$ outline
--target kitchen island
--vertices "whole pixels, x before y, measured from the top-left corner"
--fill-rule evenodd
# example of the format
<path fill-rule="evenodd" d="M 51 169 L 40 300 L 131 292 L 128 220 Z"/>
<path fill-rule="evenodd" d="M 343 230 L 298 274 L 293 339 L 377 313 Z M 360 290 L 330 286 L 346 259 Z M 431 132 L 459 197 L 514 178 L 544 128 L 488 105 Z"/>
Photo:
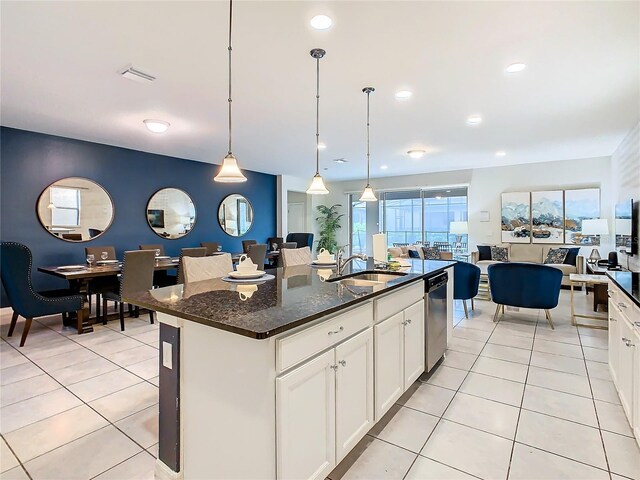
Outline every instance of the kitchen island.
<path fill-rule="evenodd" d="M 285 479 L 324 478 L 344 457 L 425 370 L 424 280 L 446 270 L 450 274 L 446 300 L 451 316 L 453 291 L 453 261 L 415 261 L 402 273 L 372 271 L 363 266 L 338 279 L 332 270 L 300 266 L 267 271 L 276 277 L 259 285 L 233 284 L 217 279 L 143 292 L 123 300 L 157 312 L 160 324 L 160 432 L 156 477 L 163 479 Z"/>

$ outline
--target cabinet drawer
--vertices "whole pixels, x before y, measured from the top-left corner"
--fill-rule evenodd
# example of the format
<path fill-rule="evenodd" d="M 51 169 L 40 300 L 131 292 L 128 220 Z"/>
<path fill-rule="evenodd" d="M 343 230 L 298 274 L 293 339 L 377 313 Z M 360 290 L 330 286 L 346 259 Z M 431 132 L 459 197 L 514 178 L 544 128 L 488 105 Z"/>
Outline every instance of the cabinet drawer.
<path fill-rule="evenodd" d="M 373 315 L 373 307 L 371 302 L 359 307 L 331 318 L 312 327 L 306 328 L 296 333 L 277 340 L 276 341 L 277 369 L 281 372 L 311 357 L 319 352 L 336 344 L 356 333 L 372 325 Z"/>
<path fill-rule="evenodd" d="M 378 322 L 386 319 L 398 313 L 419 301 L 423 299 L 424 293 L 424 281 L 418 281 L 413 284 L 398 290 L 393 291 L 385 296 L 375 300 L 375 321 Z"/>

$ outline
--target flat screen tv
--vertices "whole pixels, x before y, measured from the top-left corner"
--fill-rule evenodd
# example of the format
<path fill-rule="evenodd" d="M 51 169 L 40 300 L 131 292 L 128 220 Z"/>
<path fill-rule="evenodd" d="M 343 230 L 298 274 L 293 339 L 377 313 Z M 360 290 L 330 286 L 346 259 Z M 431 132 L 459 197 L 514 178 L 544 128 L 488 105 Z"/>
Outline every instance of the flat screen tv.
<path fill-rule="evenodd" d="M 638 255 L 638 217 L 640 204 L 630 199 L 618 203 L 615 207 L 615 235 L 616 249 L 625 252 L 629 255 Z"/>
<path fill-rule="evenodd" d="M 147 211 L 148 221 L 151 227 L 160 228 L 165 228 L 164 210 L 160 209 L 148 209 Z"/>

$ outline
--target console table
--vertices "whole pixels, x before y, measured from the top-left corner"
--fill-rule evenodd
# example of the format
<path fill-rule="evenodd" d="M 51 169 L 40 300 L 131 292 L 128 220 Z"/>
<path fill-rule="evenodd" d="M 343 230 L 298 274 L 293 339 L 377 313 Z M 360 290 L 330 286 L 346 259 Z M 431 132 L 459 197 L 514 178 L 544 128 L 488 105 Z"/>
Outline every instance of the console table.
<path fill-rule="evenodd" d="M 597 307 L 595 296 L 596 287 L 600 288 L 604 288 L 604 294 L 607 298 L 608 279 L 605 275 L 593 274 L 570 274 L 569 278 L 571 306 L 571 321 L 573 326 L 578 326 L 599 329 L 609 329 L 605 326 L 577 323 L 576 318 L 584 318 L 608 321 L 608 317 L 597 315 L 575 314 L 574 298 L 574 286 L 585 286 L 585 291 L 587 286 L 591 286 L 594 287 L 594 311 Z"/>

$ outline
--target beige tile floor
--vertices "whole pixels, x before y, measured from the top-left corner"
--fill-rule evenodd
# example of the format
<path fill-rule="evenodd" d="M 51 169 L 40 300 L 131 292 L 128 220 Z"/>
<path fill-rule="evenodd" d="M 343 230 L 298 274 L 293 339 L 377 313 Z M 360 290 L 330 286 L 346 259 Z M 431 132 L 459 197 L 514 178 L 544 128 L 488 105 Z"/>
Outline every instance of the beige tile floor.
<path fill-rule="evenodd" d="M 557 330 L 551 331 L 540 311 L 509 312 L 499 324 L 492 323 L 493 304 L 479 300 L 467 321 L 459 304 L 455 307 L 456 327 L 445 360 L 425 382 L 417 382 L 330 475 L 329 479 L 489 479 L 640 479 L 640 452 L 633 438 L 607 370 L 606 332 L 569 326 L 569 292 L 562 291 L 560 305 L 553 313 Z M 43 318 L 34 322 L 26 347 L 17 348 L 21 324 L 13 338 L 6 338 L 11 311 L 0 310 L 0 463 L 2 479 L 152 479 L 158 438 L 158 342 L 157 325 L 150 325 L 146 316 L 128 319 L 125 332 L 120 333 L 118 322 L 96 327 L 94 333 L 81 336 L 61 327 L 59 317 Z M 588 311 L 590 297 L 579 296 L 579 309 Z"/>

